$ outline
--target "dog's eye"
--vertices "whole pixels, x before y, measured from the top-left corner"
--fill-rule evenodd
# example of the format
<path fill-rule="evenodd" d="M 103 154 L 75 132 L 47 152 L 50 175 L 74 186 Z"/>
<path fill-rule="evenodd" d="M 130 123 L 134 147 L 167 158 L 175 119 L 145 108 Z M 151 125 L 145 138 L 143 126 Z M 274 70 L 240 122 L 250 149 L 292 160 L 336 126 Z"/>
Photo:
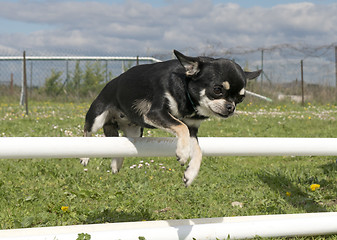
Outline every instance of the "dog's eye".
<path fill-rule="evenodd" d="M 244 96 L 241 96 L 237 97 L 236 101 L 235 101 L 237 104 L 242 102 L 244 100 Z"/>
<path fill-rule="evenodd" d="M 218 86 L 216 86 L 213 88 L 213 92 L 217 95 L 223 94 L 222 93 L 222 87 Z"/>

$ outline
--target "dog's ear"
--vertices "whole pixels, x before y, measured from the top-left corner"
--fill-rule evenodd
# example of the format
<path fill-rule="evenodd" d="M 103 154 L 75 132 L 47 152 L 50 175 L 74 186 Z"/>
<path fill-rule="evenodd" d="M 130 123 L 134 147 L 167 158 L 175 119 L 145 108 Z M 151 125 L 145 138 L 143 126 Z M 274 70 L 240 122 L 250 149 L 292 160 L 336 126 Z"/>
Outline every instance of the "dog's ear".
<path fill-rule="evenodd" d="M 257 70 L 259 71 L 249 72 L 244 71 L 246 78 L 246 79 L 251 80 L 257 78 L 262 72 L 262 70 Z"/>
<path fill-rule="evenodd" d="M 174 53 L 177 58 L 186 71 L 186 76 L 191 76 L 195 75 L 200 71 L 198 58 L 186 56 L 176 50 L 174 50 Z"/>

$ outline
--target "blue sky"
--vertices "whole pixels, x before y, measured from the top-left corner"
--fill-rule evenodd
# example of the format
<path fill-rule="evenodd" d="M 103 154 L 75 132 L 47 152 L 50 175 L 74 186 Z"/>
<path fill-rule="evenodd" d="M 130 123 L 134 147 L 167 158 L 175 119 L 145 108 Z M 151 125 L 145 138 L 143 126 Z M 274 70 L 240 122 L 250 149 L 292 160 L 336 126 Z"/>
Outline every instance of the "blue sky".
<path fill-rule="evenodd" d="M 234 0 L 230 1 L 210 0 L 162 0 L 158 1 L 150 0 L 119 0 L 115 1 L 101 0 L 86 1 L 74 0 L 69 1 L 41 0 L 30 1 L 26 0 L 0 0 L 0 52 L 15 52 L 24 49 L 47 49 L 51 51 L 58 49 L 91 49 L 96 52 L 111 51 L 119 52 L 126 51 L 137 51 L 150 53 L 154 51 L 167 51 L 174 48 L 183 49 L 196 49 L 204 52 L 217 46 L 223 48 L 237 47 L 254 48 L 286 43 L 295 44 L 300 42 L 310 45 L 319 45 L 330 44 L 337 41 L 337 4 L 335 0 L 290 1 L 286 0 Z"/>
<path fill-rule="evenodd" d="M 243 7 L 250 7 L 257 6 L 266 7 L 266 8 L 281 4 L 286 4 L 304 2 L 309 2 L 317 4 L 326 4 L 333 3 L 336 1 L 334 0 L 309 0 L 305 1 L 301 0 L 213 0 L 214 3 L 229 3 L 229 2 L 238 4 Z M 141 0 L 141 2 L 148 3 L 152 5 L 153 6 L 160 7 L 171 4 L 173 2 L 180 2 L 177 0 Z M 126 0 L 116 0 L 112 1 L 106 0 L 96 0 L 99 2 L 109 3 L 113 2 L 122 4 Z M 86 2 L 86 0 L 78 0 L 76 1 L 82 2 Z"/>

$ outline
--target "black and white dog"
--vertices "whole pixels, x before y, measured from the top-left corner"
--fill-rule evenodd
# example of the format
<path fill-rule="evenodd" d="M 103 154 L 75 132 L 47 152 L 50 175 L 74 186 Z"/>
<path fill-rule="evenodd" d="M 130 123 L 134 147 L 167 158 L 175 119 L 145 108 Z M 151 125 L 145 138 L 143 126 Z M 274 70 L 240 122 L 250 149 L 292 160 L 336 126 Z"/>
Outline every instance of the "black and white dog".
<path fill-rule="evenodd" d="M 240 66 L 233 61 L 221 58 L 217 59 L 206 57 L 188 57 L 174 49 L 174 53 L 178 60 L 171 60 L 158 63 L 135 66 L 111 81 L 106 85 L 91 105 L 86 115 L 84 131 L 85 136 L 90 136 L 103 127 L 105 137 L 118 137 L 118 130 L 123 131 L 126 137 L 142 137 L 143 128 L 159 128 L 176 135 L 177 141 L 176 155 L 179 162 L 182 166 L 191 158 L 183 179 L 185 185 L 189 186 L 198 174 L 202 158 L 202 153 L 197 140 L 198 129 L 201 122 L 211 116 L 226 118 L 233 115 L 236 105 L 244 99 L 245 93 L 246 80 L 258 77 L 261 71 L 249 72 L 244 72 Z M 117 173 L 122 166 L 123 158 L 114 158 L 111 164 L 112 172 Z M 82 158 L 80 162 L 84 165 L 89 163 L 89 158 Z"/>

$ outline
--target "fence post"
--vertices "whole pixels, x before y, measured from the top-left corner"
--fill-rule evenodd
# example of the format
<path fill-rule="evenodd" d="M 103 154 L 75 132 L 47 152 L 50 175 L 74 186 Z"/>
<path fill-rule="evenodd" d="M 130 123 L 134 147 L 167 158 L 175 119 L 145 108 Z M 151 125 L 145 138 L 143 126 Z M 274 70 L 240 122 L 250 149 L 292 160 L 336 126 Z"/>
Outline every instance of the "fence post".
<path fill-rule="evenodd" d="M 303 60 L 301 60 L 301 85 L 302 99 L 302 104 L 304 107 L 304 78 L 303 74 L 304 76 L 303 71 Z"/>
<path fill-rule="evenodd" d="M 69 62 L 70 61 L 66 60 L 66 83 L 68 83 L 69 79 Z"/>
<path fill-rule="evenodd" d="M 24 98 L 26 113 L 27 116 L 28 114 L 28 99 L 27 82 L 26 65 L 26 53 L 24 50 L 23 55 L 23 75 L 24 91 Z"/>
<path fill-rule="evenodd" d="M 337 46 L 335 46 L 335 71 L 336 85 L 336 101 L 337 99 Z"/>
<path fill-rule="evenodd" d="M 106 79 L 106 84 L 109 80 L 108 75 L 108 60 L 105 60 L 105 67 L 106 75 L 105 73 L 106 77 L 105 75 Z"/>
<path fill-rule="evenodd" d="M 30 61 L 30 95 L 32 95 L 33 87 L 33 61 Z"/>
<path fill-rule="evenodd" d="M 263 78 L 263 68 L 264 54 L 264 49 L 262 49 L 261 52 L 261 71 L 262 69 L 261 78 L 261 88 L 262 90 Z"/>
<path fill-rule="evenodd" d="M 21 73 L 22 73 L 21 88 L 20 101 L 20 105 L 23 106 L 24 106 L 25 97 L 24 84 L 24 60 L 22 62 L 22 68 Z"/>
<path fill-rule="evenodd" d="M 10 95 L 12 96 L 14 92 L 13 89 L 14 85 L 13 87 L 14 83 L 14 77 L 13 73 L 11 73 L 10 86 Z"/>

